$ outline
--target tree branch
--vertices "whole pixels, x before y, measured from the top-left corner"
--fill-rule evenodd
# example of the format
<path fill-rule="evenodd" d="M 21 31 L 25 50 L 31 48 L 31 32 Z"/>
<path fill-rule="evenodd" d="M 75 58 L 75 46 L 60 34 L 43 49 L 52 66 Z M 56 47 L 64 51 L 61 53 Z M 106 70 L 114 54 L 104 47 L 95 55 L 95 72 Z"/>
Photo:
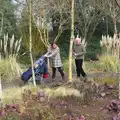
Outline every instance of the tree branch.
<path fill-rule="evenodd" d="M 115 0 L 116 3 L 119 8 L 120 8 L 120 3 L 119 5 L 118 0 Z"/>

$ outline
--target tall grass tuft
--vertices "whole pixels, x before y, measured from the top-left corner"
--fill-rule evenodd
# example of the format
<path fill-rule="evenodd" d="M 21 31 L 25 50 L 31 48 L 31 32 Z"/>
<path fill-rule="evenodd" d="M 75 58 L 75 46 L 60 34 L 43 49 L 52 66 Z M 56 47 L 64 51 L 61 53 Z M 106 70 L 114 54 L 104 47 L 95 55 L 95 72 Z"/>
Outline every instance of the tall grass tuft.
<path fill-rule="evenodd" d="M 119 62 L 117 58 L 115 56 L 105 55 L 106 56 L 101 56 L 100 59 L 100 65 L 103 70 L 103 71 L 108 72 L 117 72 L 119 68 Z"/>
<path fill-rule="evenodd" d="M 2 80 L 13 80 L 17 78 L 18 77 L 20 77 L 22 71 L 19 64 L 16 59 L 16 57 L 10 56 L 8 57 L 10 58 L 0 60 L 0 73 Z"/>
<path fill-rule="evenodd" d="M 4 33 L 4 39 L 0 39 L 0 52 L 2 56 L 2 57 L 6 59 L 7 58 L 9 58 L 9 56 L 13 56 L 17 57 L 18 54 L 20 50 L 21 44 L 22 39 L 20 38 L 19 40 L 15 40 L 14 34 L 13 33 L 12 38 L 9 38 L 8 34 L 5 35 Z"/>
<path fill-rule="evenodd" d="M 113 37 L 108 36 L 110 35 L 106 36 L 103 36 L 102 34 L 102 40 L 100 40 L 100 44 L 103 50 L 103 54 L 109 55 L 113 55 L 117 57 L 118 59 L 120 55 L 119 54 L 120 50 L 119 52 L 120 46 L 120 36 L 118 37 L 115 33 Z"/>
<path fill-rule="evenodd" d="M 19 53 L 21 45 L 21 37 L 19 40 L 15 40 L 15 36 L 13 34 L 11 38 L 9 38 L 8 34 L 5 35 L 4 33 L 4 38 L 2 39 L 0 39 L 0 58 L 1 56 L 0 63 L 0 75 L 2 80 L 13 80 L 17 78 L 18 77 L 20 77 L 22 71 L 19 64 L 17 60 L 17 57 Z"/>

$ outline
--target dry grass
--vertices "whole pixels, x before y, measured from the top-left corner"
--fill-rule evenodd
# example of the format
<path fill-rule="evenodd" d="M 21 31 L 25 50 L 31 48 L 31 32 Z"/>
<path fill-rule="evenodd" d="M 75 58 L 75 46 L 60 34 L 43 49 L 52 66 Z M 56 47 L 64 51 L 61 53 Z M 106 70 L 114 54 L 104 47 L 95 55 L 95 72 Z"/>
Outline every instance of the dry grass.
<path fill-rule="evenodd" d="M 106 78 L 94 78 L 92 79 L 98 83 L 102 83 L 102 84 L 106 83 L 109 84 L 114 85 L 118 83 L 118 79 L 116 78 L 108 77 L 104 77 Z"/>
<path fill-rule="evenodd" d="M 6 104 L 13 102 L 21 102 L 22 98 L 22 96 L 21 96 L 25 89 L 31 89 L 33 93 L 34 92 L 38 91 L 38 87 L 35 88 L 33 85 L 27 85 L 23 87 L 10 87 L 4 90 L 3 91 L 3 99 L 4 103 L 8 103 Z"/>
<path fill-rule="evenodd" d="M 81 97 L 80 91 L 76 90 L 78 89 L 64 87 L 59 87 L 55 89 L 46 88 L 44 89 L 49 96 L 52 97 L 59 97 L 72 96 Z"/>
<path fill-rule="evenodd" d="M 16 103 L 21 102 L 22 98 L 22 93 L 23 93 L 25 89 L 29 89 L 34 93 L 44 90 L 49 97 L 59 97 L 72 96 L 81 97 L 80 91 L 76 90 L 78 89 L 64 87 L 50 88 L 42 88 L 41 86 L 37 86 L 36 88 L 32 85 L 27 85 L 23 87 L 10 87 L 7 89 L 3 90 L 3 100 L 5 104 L 11 103 L 14 102 Z"/>
<path fill-rule="evenodd" d="M 21 76 L 22 70 L 16 58 L 17 57 L 9 56 L 9 58 L 4 59 L 0 60 L 0 73 L 2 80 L 5 80 L 10 81 L 15 79 L 16 78 Z"/>

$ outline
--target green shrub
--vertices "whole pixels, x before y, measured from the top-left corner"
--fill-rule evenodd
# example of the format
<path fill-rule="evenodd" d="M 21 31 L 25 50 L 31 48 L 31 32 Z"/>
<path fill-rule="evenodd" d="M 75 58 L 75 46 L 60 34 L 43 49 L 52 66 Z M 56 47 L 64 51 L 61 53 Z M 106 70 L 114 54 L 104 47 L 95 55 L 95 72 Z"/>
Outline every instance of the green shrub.
<path fill-rule="evenodd" d="M 107 56 L 101 56 L 100 59 L 100 65 L 103 70 L 103 71 L 108 72 L 117 72 L 119 67 L 119 62 L 117 58 L 113 56 L 105 55 Z"/>

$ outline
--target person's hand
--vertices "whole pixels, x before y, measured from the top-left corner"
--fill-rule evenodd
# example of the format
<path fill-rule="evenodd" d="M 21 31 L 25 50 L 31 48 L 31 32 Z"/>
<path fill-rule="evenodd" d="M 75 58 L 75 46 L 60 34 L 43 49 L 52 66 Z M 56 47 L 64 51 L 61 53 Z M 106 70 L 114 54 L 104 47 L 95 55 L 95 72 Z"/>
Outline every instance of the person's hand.
<path fill-rule="evenodd" d="M 74 52 L 73 53 L 73 57 L 76 59 L 77 54 Z"/>
<path fill-rule="evenodd" d="M 75 57 L 77 55 L 74 51 L 73 54 Z"/>
<path fill-rule="evenodd" d="M 45 54 L 44 57 L 48 57 L 49 56 Z"/>
<path fill-rule="evenodd" d="M 49 58 L 52 56 L 50 55 L 46 56 Z"/>
<path fill-rule="evenodd" d="M 48 55 L 44 55 L 44 57 L 50 58 L 52 56 Z"/>
<path fill-rule="evenodd" d="M 34 64 L 34 67 L 37 68 L 38 66 L 38 64 Z"/>
<path fill-rule="evenodd" d="M 74 53 L 75 56 L 78 54 Z"/>

